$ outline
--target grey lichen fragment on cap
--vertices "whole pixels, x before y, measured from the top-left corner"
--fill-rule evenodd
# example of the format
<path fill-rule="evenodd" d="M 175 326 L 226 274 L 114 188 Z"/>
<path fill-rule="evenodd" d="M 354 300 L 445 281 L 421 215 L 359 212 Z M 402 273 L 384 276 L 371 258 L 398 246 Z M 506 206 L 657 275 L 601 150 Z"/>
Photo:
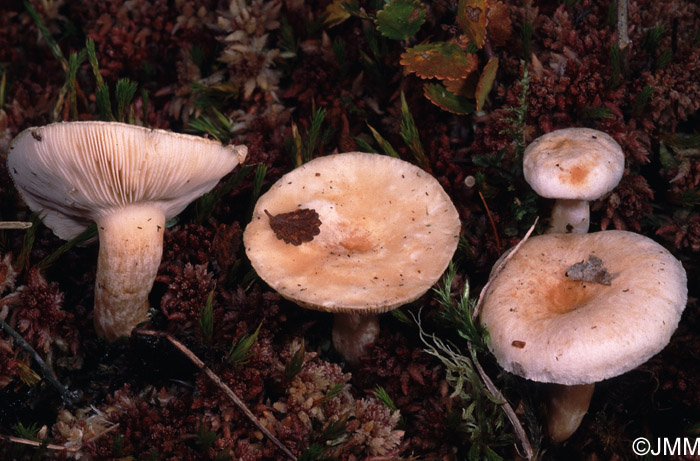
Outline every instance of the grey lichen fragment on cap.
<path fill-rule="evenodd" d="M 307 307 L 333 312 L 357 313 L 381 313 L 416 299 L 428 290 L 442 275 L 456 249 L 460 231 L 460 220 L 456 209 L 436 179 L 414 165 L 392 157 L 354 152 L 317 158 L 283 176 L 259 200 L 243 236 L 246 251 L 258 275 L 283 296 Z M 272 230 L 265 210 L 273 216 L 301 209 L 314 209 L 321 222 L 320 231 L 311 241 L 295 245 L 284 243 Z"/>
<path fill-rule="evenodd" d="M 587 128 L 568 128 L 551 132 L 536 139 L 526 148 L 523 159 L 523 170 L 526 180 L 537 193 L 543 197 L 560 199 L 595 200 L 613 189 L 619 183 L 624 171 L 624 154 L 620 146 L 612 137 L 600 131 Z"/>
<path fill-rule="evenodd" d="M 495 277 L 486 292 L 479 319 L 489 332 L 489 346 L 500 364 L 508 371 L 532 380 L 570 385 L 592 383 L 621 374 L 643 363 L 664 348 L 677 326 L 687 301 L 687 278 L 681 263 L 664 248 L 652 240 L 640 235 L 623 231 L 605 231 L 591 234 L 549 234 L 530 238 Z M 600 258 L 606 270 L 615 275 L 609 285 L 572 279 L 566 276 L 566 271 L 575 264 L 588 259 L 591 255 Z"/>
<path fill-rule="evenodd" d="M 154 203 L 162 208 L 167 219 L 177 215 L 193 200 L 209 190 L 227 173 L 244 160 L 247 152 L 244 146 L 223 146 L 217 142 L 199 137 L 113 122 L 63 122 L 25 130 L 12 141 L 8 158 L 8 168 L 19 191 L 32 210 L 41 212 L 45 224 L 63 239 L 73 238 L 98 216 L 107 214 L 113 209 L 133 203 Z"/>

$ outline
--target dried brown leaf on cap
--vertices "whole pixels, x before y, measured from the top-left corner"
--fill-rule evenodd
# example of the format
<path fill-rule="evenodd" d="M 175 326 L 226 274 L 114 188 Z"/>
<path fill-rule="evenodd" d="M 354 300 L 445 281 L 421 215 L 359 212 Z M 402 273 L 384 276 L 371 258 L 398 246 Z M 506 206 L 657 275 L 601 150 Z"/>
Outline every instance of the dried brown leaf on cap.
<path fill-rule="evenodd" d="M 269 219 L 270 226 L 278 239 L 283 241 L 288 244 L 298 246 L 303 243 L 312 241 L 314 237 L 320 233 L 320 227 L 322 223 L 317 212 L 313 209 L 305 208 L 290 212 L 273 215 L 267 210 L 263 210 Z"/>

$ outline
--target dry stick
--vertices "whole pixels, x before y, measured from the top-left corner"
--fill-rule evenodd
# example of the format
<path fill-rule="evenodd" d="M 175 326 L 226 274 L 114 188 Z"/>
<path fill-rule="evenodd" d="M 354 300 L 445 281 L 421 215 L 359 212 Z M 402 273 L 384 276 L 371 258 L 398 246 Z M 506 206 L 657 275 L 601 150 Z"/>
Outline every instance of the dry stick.
<path fill-rule="evenodd" d="M 502 402 L 501 406 L 504 412 L 510 421 L 518 437 L 525 452 L 525 458 L 529 460 L 533 459 L 534 453 L 526 433 L 518 418 L 510 404 L 483 369 L 476 357 L 471 342 L 467 342 L 469 352 L 480 376 L 493 398 Z"/>
<path fill-rule="evenodd" d="M 478 317 L 483 299 L 491 283 L 503 269 L 506 263 L 510 260 L 523 244 L 527 241 L 534 230 L 539 218 L 537 217 L 531 227 L 523 238 L 510 252 L 492 272 L 488 281 L 481 291 L 472 315 L 472 319 L 474 320 Z"/>
<path fill-rule="evenodd" d="M 29 353 L 38 366 L 44 379 L 46 379 L 59 393 L 66 404 L 71 404 L 76 400 L 76 395 L 70 391 L 57 378 L 52 369 L 48 366 L 34 349 L 26 342 L 22 336 L 7 324 L 4 320 L 0 319 L 0 330 L 4 330 L 8 334 L 13 337 L 16 343 L 27 352 Z"/>
<path fill-rule="evenodd" d="M 0 230 L 11 229 L 17 229 L 21 230 L 30 228 L 33 224 L 31 222 L 11 221 L 4 221 L 0 222 Z"/>
<path fill-rule="evenodd" d="M 481 191 L 477 191 L 481 199 L 487 213 L 494 235 L 496 241 L 497 251 L 500 255 L 501 250 L 500 241 L 494 220 L 493 219 L 492 215 L 483 195 L 482 195 Z"/>
<path fill-rule="evenodd" d="M 257 428 L 267 436 L 270 440 L 292 460 L 297 460 L 296 456 L 271 433 L 247 407 L 239 397 L 235 394 L 231 388 L 227 385 L 191 351 L 183 344 L 167 332 L 143 329 L 133 329 L 133 333 L 142 335 L 160 337 L 165 338 L 179 350 L 194 364 L 212 380 L 234 403 L 253 423 Z"/>
<path fill-rule="evenodd" d="M 78 451 L 81 447 L 66 447 L 62 445 L 50 444 L 45 444 L 42 442 L 11 436 L 0 435 L 0 440 L 4 440 L 12 443 L 16 443 L 36 447 L 43 447 L 52 450 L 67 451 L 74 452 Z"/>
<path fill-rule="evenodd" d="M 621 64 L 623 75 L 627 76 L 628 73 L 630 52 L 629 48 L 630 42 L 628 31 L 628 0 L 617 0 L 617 33 L 618 35 L 617 40 L 618 48 L 620 51 L 622 63 Z"/>
<path fill-rule="evenodd" d="M 467 342 L 468 347 L 473 361 L 482 380 L 493 397 L 503 402 L 502 408 L 512 425 L 521 442 L 522 446 L 525 451 L 525 457 L 529 460 L 533 458 L 534 454 L 528 438 L 517 416 L 511 406 L 485 372 L 474 354 L 471 342 Z M 528 240 L 535 228 L 539 218 L 538 216 L 528 231 L 523 238 L 500 263 L 494 270 L 488 281 L 481 291 L 480 295 L 471 318 L 475 321 L 478 316 L 484 296 L 495 277 L 502 271 L 506 264 L 526 241 Z"/>

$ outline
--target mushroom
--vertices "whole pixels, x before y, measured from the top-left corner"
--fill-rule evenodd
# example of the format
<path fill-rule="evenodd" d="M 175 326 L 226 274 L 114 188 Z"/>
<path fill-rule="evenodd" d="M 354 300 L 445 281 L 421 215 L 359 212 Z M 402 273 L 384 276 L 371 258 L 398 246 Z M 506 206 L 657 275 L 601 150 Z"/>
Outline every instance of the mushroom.
<path fill-rule="evenodd" d="M 584 233 L 588 231 L 590 218 L 589 201 L 595 200 L 614 189 L 623 175 L 625 158 L 621 147 L 612 137 L 600 131 L 587 128 L 569 128 L 553 131 L 536 139 L 524 150 L 523 167 L 525 179 L 540 196 L 556 199 L 552 212 L 549 233 Z"/>
<path fill-rule="evenodd" d="M 256 203 L 251 224 L 246 227 L 243 238 L 247 254 L 258 275 L 271 287 L 285 297 L 304 307 L 334 313 L 333 344 L 348 364 L 357 364 L 367 345 L 375 341 L 379 330 L 377 315 L 412 301 L 424 294 L 442 275 L 456 249 L 460 231 L 460 220 L 456 209 L 436 179 L 414 165 L 396 158 L 375 154 L 352 152 L 317 158 L 284 175 Z"/>
<path fill-rule="evenodd" d="M 79 235 L 93 220 L 97 225 L 100 244 L 96 275 L 94 321 L 98 335 L 108 340 L 128 335 L 135 325 L 147 319 L 148 299 L 162 255 L 164 222 L 179 213 L 192 201 L 214 187 L 221 178 L 246 158 L 246 146 L 222 146 L 217 142 L 194 136 L 112 122 L 63 122 L 24 130 L 12 141 L 8 158 L 9 171 L 19 192 L 31 209 L 41 214 L 43 221 L 59 237 L 67 240 Z"/>
<path fill-rule="evenodd" d="M 552 384 L 548 405 L 548 429 L 553 441 L 563 441 L 575 431 L 588 408 L 595 383 L 621 374 L 640 365 L 665 347 L 678 324 L 687 300 L 687 278 L 681 263 L 664 248 L 649 238 L 631 232 L 611 230 L 588 234 L 548 234 L 528 239 L 491 280 L 484 295 L 479 319 L 489 332 L 489 347 L 504 370 L 528 379 Z"/>

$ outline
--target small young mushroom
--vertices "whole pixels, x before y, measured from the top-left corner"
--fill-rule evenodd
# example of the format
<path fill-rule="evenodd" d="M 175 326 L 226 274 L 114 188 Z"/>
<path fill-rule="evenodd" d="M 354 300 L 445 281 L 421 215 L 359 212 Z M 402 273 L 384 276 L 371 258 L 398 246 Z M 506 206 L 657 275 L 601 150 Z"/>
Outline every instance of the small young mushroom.
<path fill-rule="evenodd" d="M 681 263 L 664 248 L 649 238 L 627 231 L 603 231 L 589 234 L 548 234 L 528 239 L 490 282 L 483 299 L 480 320 L 489 332 L 489 348 L 505 370 L 534 381 L 553 383 L 548 402 L 548 425 L 550 437 L 555 441 L 563 441 L 575 431 L 588 408 L 595 382 L 619 375 L 640 365 L 664 348 L 678 324 L 687 301 L 687 277 Z"/>
<path fill-rule="evenodd" d="M 460 230 L 460 220 L 456 209 L 436 179 L 421 169 L 407 162 L 383 155 L 354 152 L 317 158 L 284 175 L 257 202 L 251 223 L 246 227 L 243 238 L 247 254 L 258 275 L 281 295 L 304 307 L 334 313 L 333 344 L 348 363 L 355 364 L 364 353 L 366 346 L 375 341 L 379 330 L 377 315 L 417 299 L 437 281 L 446 268 L 457 246 Z"/>
<path fill-rule="evenodd" d="M 43 221 L 58 237 L 68 240 L 78 235 L 93 221 L 97 224 L 100 244 L 96 276 L 94 322 L 98 335 L 109 341 L 129 334 L 135 325 L 147 319 L 148 299 L 162 255 L 164 222 L 180 213 L 189 203 L 214 187 L 220 179 L 246 158 L 247 149 L 243 146 L 223 146 L 217 142 L 198 137 L 113 122 L 64 122 L 26 129 L 12 141 L 8 158 L 8 168 L 18 190 L 31 209 L 41 214 Z"/>
<path fill-rule="evenodd" d="M 622 177 L 625 159 L 621 147 L 613 138 L 603 132 L 587 128 L 568 128 L 554 131 L 535 139 L 525 150 L 523 160 L 523 171 L 526 180 L 540 196 L 556 199 L 553 209 L 548 232 L 555 233 L 588 233 L 590 218 L 589 201 L 595 200 L 614 189 Z"/>

